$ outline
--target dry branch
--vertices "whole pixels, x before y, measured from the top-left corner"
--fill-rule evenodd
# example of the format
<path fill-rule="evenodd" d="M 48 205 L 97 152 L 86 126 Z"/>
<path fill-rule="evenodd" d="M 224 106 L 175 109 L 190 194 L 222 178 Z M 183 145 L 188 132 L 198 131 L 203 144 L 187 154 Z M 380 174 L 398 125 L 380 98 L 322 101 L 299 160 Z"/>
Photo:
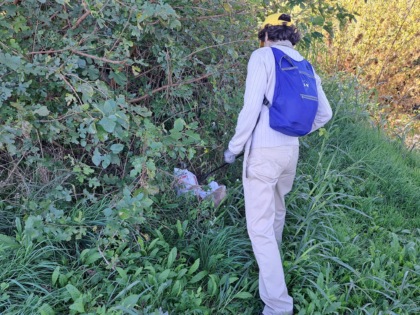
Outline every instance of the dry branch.
<path fill-rule="evenodd" d="M 128 101 L 130 103 L 136 103 L 145 99 L 160 91 L 170 88 L 193 83 L 204 79 L 213 75 L 213 73 L 208 73 L 196 78 L 185 81 L 171 84 L 166 85 L 153 90 L 152 90 L 150 94 L 147 94 L 142 96 Z"/>
<path fill-rule="evenodd" d="M 84 19 L 86 19 L 86 17 L 90 15 L 91 11 L 90 13 L 90 10 L 87 10 L 76 22 L 71 28 L 72 29 L 73 29 L 77 28 Z"/>
<path fill-rule="evenodd" d="M 124 65 L 128 61 L 123 60 L 121 61 L 117 60 L 113 60 L 102 57 L 100 57 L 93 55 L 88 54 L 77 50 L 71 49 L 62 49 L 60 50 L 53 50 L 39 51 L 29 52 L 28 55 L 41 54 L 53 54 L 62 52 L 66 51 L 70 51 L 75 54 L 79 55 L 93 59 L 102 61 L 106 63 L 115 64 L 119 64 Z"/>

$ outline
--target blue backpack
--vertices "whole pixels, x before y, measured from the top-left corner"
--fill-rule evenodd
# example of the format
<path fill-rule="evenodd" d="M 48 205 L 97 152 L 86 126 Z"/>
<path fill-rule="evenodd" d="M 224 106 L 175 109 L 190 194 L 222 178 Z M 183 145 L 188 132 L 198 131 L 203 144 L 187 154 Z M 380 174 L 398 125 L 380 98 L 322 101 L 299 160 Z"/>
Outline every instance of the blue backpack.
<path fill-rule="evenodd" d="M 318 107 L 318 98 L 317 87 L 313 69 L 311 65 L 307 60 L 297 61 L 293 59 L 279 49 L 271 48 L 275 57 L 276 71 L 276 81 L 273 99 L 271 106 L 265 97 L 263 104 L 269 106 L 269 119 L 270 127 L 284 134 L 297 137 L 306 135 L 311 131 L 312 127 Z"/>

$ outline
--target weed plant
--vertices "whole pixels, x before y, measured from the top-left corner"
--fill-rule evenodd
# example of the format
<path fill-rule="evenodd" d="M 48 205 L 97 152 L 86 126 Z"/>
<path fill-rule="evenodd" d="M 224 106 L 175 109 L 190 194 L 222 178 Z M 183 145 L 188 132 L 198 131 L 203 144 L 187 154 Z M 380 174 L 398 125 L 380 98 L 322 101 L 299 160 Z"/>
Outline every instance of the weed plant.
<path fill-rule="evenodd" d="M 172 189 L 170 176 L 162 176 L 162 184 L 167 187 L 165 192 L 153 196 L 154 210 L 143 214 L 146 221 L 110 220 L 108 205 L 114 201 L 106 199 L 89 206 L 81 203 L 67 210 L 60 227 L 56 224 L 61 220 L 25 221 L 25 214 L 12 220 L 10 206 L 2 206 L 1 215 L 14 225 L 1 225 L 0 262 L 0 313 L 6 314 L 256 314 L 263 308 L 258 296 L 258 271 L 245 228 L 243 193 L 240 181 L 241 167 L 238 163 L 218 175 L 228 187 L 228 197 L 216 208 L 210 200 L 199 201 L 193 196 L 177 196 Z M 296 314 L 420 314 L 419 217 L 420 158 L 417 153 L 407 151 L 371 126 L 366 111 L 369 102 L 360 91 L 356 81 L 335 77 L 325 84 L 325 89 L 334 108 L 334 118 L 326 128 L 302 140 L 300 161 L 294 188 L 288 197 L 288 215 L 281 248 L 287 284 L 296 304 Z M 55 209 L 47 209 L 59 219 L 61 214 Z"/>

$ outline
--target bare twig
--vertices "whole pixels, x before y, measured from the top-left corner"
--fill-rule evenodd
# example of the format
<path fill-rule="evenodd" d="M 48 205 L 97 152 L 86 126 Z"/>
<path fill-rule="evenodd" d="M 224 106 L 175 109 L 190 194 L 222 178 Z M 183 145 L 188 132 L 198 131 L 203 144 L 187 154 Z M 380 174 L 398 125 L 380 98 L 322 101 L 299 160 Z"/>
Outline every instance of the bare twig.
<path fill-rule="evenodd" d="M 91 12 L 89 11 L 91 10 L 87 10 L 76 22 L 71 28 L 72 29 L 73 29 L 77 28 L 80 24 L 80 23 L 84 22 L 82 21 L 88 17 L 86 16 L 89 16 Z"/>
<path fill-rule="evenodd" d="M 14 164 L 13 169 L 11 170 L 9 170 L 9 174 L 7 178 L 4 181 L 0 182 L 0 187 L 5 187 L 9 181 L 11 177 L 16 170 L 20 163 L 23 159 L 24 157 L 25 159 L 25 155 L 22 155 L 22 156 L 18 162 Z"/>
<path fill-rule="evenodd" d="M 72 113 L 68 114 L 67 112 L 67 114 L 60 116 L 54 119 L 46 120 L 37 120 L 41 123 L 46 123 L 58 121 L 62 120 L 68 117 L 74 116 L 75 114 L 76 113 Z"/>
<path fill-rule="evenodd" d="M 160 91 L 170 88 L 193 83 L 204 79 L 213 75 L 213 73 L 207 73 L 207 74 L 200 76 L 200 77 L 181 82 L 170 84 L 160 87 L 151 91 L 151 94 L 143 95 L 143 96 L 127 101 L 130 103 L 136 103 L 140 101 L 150 97 L 152 95 Z"/>
<path fill-rule="evenodd" d="M 26 53 L 29 55 L 40 54 L 52 54 L 59 53 L 70 50 L 68 49 L 62 49 L 58 50 L 53 50 L 37 51 L 30 52 Z"/>
<path fill-rule="evenodd" d="M 126 61 L 125 60 L 121 61 L 112 60 L 105 58 L 87 54 L 80 51 L 74 50 L 70 50 L 74 53 L 83 56 L 93 59 L 102 61 L 107 63 L 116 64 L 120 64 L 122 65 L 126 63 Z"/>
<path fill-rule="evenodd" d="M 108 261 L 98 245 L 98 247 L 97 248 L 99 253 L 107 265 L 111 267 L 114 271 L 115 270 L 115 266 L 114 266 Z"/>
<path fill-rule="evenodd" d="M 76 96 L 78 99 L 81 105 L 82 103 L 83 105 L 83 103 L 79 97 L 76 90 L 74 88 L 68 81 L 65 77 L 64 75 L 60 74 L 60 75 L 63 80 L 70 88 Z"/>
<path fill-rule="evenodd" d="M 107 63 L 114 64 L 119 64 L 123 65 L 128 61 L 123 60 L 121 61 L 115 60 L 111 60 L 106 58 L 88 54 L 77 50 L 71 49 L 65 48 L 67 49 L 55 50 L 37 51 L 33 52 L 29 52 L 28 55 L 39 54 L 53 54 L 62 52 L 67 51 L 71 51 L 72 53 L 93 59 L 102 61 Z"/>
<path fill-rule="evenodd" d="M 111 51 L 113 51 L 117 44 L 119 43 L 121 36 L 124 32 L 126 28 L 129 24 L 131 19 L 132 12 L 134 12 L 134 10 L 130 10 L 129 16 L 126 23 L 125 24 L 122 31 L 121 30 L 119 38 L 115 41 L 115 42 L 110 50 Z"/>

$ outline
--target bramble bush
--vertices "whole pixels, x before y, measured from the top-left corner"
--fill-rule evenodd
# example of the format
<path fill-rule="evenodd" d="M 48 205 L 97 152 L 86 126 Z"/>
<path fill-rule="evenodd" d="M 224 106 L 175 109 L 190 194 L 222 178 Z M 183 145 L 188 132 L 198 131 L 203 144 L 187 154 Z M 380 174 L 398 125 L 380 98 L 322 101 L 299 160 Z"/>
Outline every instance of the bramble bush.
<path fill-rule="evenodd" d="M 244 1 L 231 1 L 228 8 L 212 6 L 218 1 L 194 4 L 189 1 L 110 1 L 106 3 L 90 1 L 71 2 L 65 1 L 4 1 L 0 13 L 1 34 L 0 139 L 2 202 L 5 207 L 14 208 L 17 216 L 27 217 L 28 228 L 37 230 L 49 222 L 70 223 L 84 218 L 69 218 L 64 211 L 66 205 L 80 202 L 93 203 L 106 196 L 112 201 L 105 211 L 106 217 L 138 223 L 144 223 L 145 213 L 153 203 L 151 196 L 170 187 L 172 168 L 182 162 L 197 165 L 209 163 L 210 158 L 219 155 L 213 151 L 224 145 L 220 141 L 223 136 L 221 114 L 240 98 L 235 82 L 241 79 L 241 66 L 247 39 L 230 42 L 225 39 L 239 38 L 248 17 L 244 14 L 249 7 Z M 68 232 L 57 240 L 67 239 L 86 232 Z"/>
<path fill-rule="evenodd" d="M 242 99 L 245 64 L 251 50 L 257 46 L 257 41 L 250 39 L 256 33 L 255 12 L 261 15 L 266 11 L 298 6 L 306 40 L 319 37 L 318 28 L 328 30 L 333 18 L 341 20 L 353 17 L 338 6 L 330 6 L 327 2 L 309 3 L 293 0 L 280 6 L 258 1 L 190 1 L 184 0 L 162 1 L 109 1 L 105 3 L 96 1 L 2 1 L 0 13 L 0 78 L 0 142 L 2 206 L 25 220 L 34 237 L 42 237 L 42 225 L 57 224 L 43 231 L 58 236 L 59 241 L 83 237 L 87 231 L 76 229 L 61 229 L 63 225 L 77 225 L 85 218 L 67 216 L 66 207 L 79 203 L 90 204 L 107 197 L 110 202 L 104 213 L 108 219 L 137 224 L 145 223 L 145 211 L 152 215 L 153 196 L 171 188 L 173 167 L 187 166 L 196 173 L 211 168 L 221 160 L 221 153 L 229 137 Z M 6 226 L 13 226 L 14 216 L 5 215 Z"/>

